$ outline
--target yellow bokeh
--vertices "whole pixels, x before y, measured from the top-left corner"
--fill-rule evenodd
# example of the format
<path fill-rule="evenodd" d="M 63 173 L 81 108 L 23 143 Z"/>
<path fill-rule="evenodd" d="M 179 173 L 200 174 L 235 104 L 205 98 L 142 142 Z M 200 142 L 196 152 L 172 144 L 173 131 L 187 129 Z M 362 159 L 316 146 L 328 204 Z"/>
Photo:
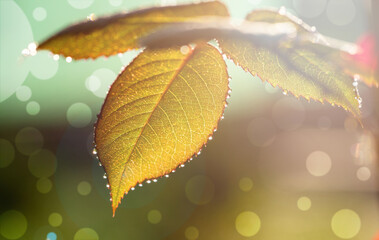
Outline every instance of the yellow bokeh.
<path fill-rule="evenodd" d="M 91 192 L 92 188 L 90 183 L 86 181 L 83 181 L 78 184 L 77 189 L 78 193 L 83 196 L 87 196 Z"/>
<path fill-rule="evenodd" d="M 239 234 L 245 237 L 250 237 L 256 235 L 259 231 L 261 227 L 261 222 L 259 216 L 255 213 L 250 211 L 246 211 L 239 214 L 236 219 L 235 224 L 236 229 Z"/>
<path fill-rule="evenodd" d="M 311 206 L 311 201 L 308 197 L 302 196 L 304 197 L 300 197 L 297 202 L 297 205 L 300 210 L 305 211 L 309 210 Z"/>
<path fill-rule="evenodd" d="M 0 232 L 2 236 L 6 239 L 20 239 L 25 233 L 27 229 L 27 220 L 24 215 L 20 212 L 15 210 L 8 210 L 0 215 Z"/>
<path fill-rule="evenodd" d="M 47 178 L 42 178 L 38 180 L 36 184 L 36 187 L 39 192 L 44 194 L 49 192 L 52 188 L 53 184 L 52 184 L 51 180 L 50 180 Z"/>
<path fill-rule="evenodd" d="M 48 221 L 51 226 L 56 227 L 60 226 L 62 223 L 62 216 L 58 213 L 51 213 L 48 218 Z"/>
<path fill-rule="evenodd" d="M 240 179 L 239 183 L 239 187 L 242 191 L 247 192 L 251 190 L 253 186 L 253 182 L 250 178 L 246 177 L 245 177 L 241 179 Z"/>
<path fill-rule="evenodd" d="M 159 224 L 157 223 L 161 222 L 162 216 L 161 212 L 158 210 L 151 210 L 150 212 L 149 210 L 147 217 L 149 222 L 153 224 Z"/>
<path fill-rule="evenodd" d="M 99 240 L 99 236 L 98 236 L 97 232 L 90 228 L 82 228 L 76 232 L 74 236 L 74 240 Z"/>
<path fill-rule="evenodd" d="M 355 211 L 348 209 L 341 209 L 333 215 L 332 219 L 331 224 L 332 229 L 335 235 L 343 239 L 350 239 L 354 237 L 359 233 L 361 226 L 361 221 L 359 216 Z"/>
<path fill-rule="evenodd" d="M 190 240 L 194 240 L 198 238 L 199 236 L 199 231 L 196 227 L 192 226 L 188 227 L 187 227 L 185 231 L 185 235 L 186 239 Z"/>

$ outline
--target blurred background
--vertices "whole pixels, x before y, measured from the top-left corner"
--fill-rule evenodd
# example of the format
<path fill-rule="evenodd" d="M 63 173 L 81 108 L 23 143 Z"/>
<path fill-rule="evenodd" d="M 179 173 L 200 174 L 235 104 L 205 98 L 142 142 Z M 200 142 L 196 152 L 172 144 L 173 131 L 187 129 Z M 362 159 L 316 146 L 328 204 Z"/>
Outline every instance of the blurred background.
<path fill-rule="evenodd" d="M 32 57 L 22 57 L 21 52 L 32 42 L 39 42 L 68 25 L 91 16 L 100 16 L 122 11 L 129 11 L 144 7 L 167 5 L 192 1 L 158 0 L 129 1 L 125 0 L 0 0 L 1 81 L 0 93 L 0 239 L 61 240 L 138 239 L 259 239 L 263 240 L 280 239 L 302 240 L 339 239 L 379 240 L 378 190 L 379 92 L 377 88 L 369 88 L 362 84 L 357 87 L 363 100 L 362 115 L 363 129 L 358 121 L 342 109 L 285 95 L 278 89 L 245 72 L 228 61 L 232 92 L 228 107 L 216 133 L 201 155 L 166 178 L 160 178 L 157 183 L 146 184 L 125 196 L 113 219 L 103 168 L 92 155 L 93 127 L 107 91 L 122 67 L 130 62 L 139 51 L 134 51 L 96 60 L 68 61 L 62 57 L 58 59 L 43 51 Z M 298 16 L 327 36 L 353 42 L 378 29 L 378 8 L 376 1 L 360 0 L 225 0 L 232 16 L 239 19 L 255 8 L 285 6 L 288 11 Z"/>

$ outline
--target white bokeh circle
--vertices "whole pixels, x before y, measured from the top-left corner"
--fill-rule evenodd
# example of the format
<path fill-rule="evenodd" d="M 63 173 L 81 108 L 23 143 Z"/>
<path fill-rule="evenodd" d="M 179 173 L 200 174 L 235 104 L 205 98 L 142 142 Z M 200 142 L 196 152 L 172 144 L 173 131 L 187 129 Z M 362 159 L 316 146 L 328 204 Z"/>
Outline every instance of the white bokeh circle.
<path fill-rule="evenodd" d="M 35 56 L 31 56 L 27 59 L 29 64 L 31 73 L 37 78 L 41 80 L 47 80 L 51 78 L 57 73 L 59 65 L 59 62 L 54 60 L 52 55 L 47 51 L 38 51 L 36 55 Z"/>
<path fill-rule="evenodd" d="M 109 0 L 110 5 L 115 6 L 113 7 L 117 7 L 120 6 L 123 2 L 123 0 Z"/>
<path fill-rule="evenodd" d="M 74 8 L 79 9 L 84 9 L 89 7 L 93 4 L 94 0 L 67 0 L 70 5 Z"/>
<path fill-rule="evenodd" d="M 327 6 L 327 11 L 326 9 L 328 20 L 335 25 L 339 26 L 343 26 L 347 25 L 353 21 L 356 15 L 356 7 L 353 2 L 354 1 L 348 0 L 330 0 Z"/>
<path fill-rule="evenodd" d="M 37 21 L 42 21 L 46 19 L 47 15 L 46 9 L 42 7 L 38 7 L 33 10 L 33 18 Z"/>
<path fill-rule="evenodd" d="M 35 101 L 33 101 L 29 102 L 26 106 L 26 110 L 29 115 L 33 115 L 33 116 L 38 114 L 40 111 L 40 107 L 39 103 Z"/>
<path fill-rule="evenodd" d="M 9 97 L 14 94 L 18 87 L 22 85 L 26 78 L 29 72 L 29 66 L 25 63 L 26 58 L 21 55 L 22 50 L 26 48 L 29 43 L 33 41 L 33 35 L 31 27 L 27 18 L 22 10 L 15 1 L 0 1 L 0 34 L 1 38 L 0 51 L 0 103 Z"/>
<path fill-rule="evenodd" d="M 293 0 L 293 6 L 296 11 L 300 16 L 308 18 L 313 18 L 318 16 L 324 12 L 327 2 L 327 0 Z"/>
<path fill-rule="evenodd" d="M 27 86 L 23 85 L 24 86 L 21 86 L 17 89 L 16 94 L 17 99 L 23 102 L 28 101 L 32 95 L 32 93 L 31 89 Z"/>
<path fill-rule="evenodd" d="M 101 98 L 105 98 L 106 95 L 109 90 L 110 86 L 115 80 L 117 76 L 116 75 L 112 70 L 105 68 L 100 68 L 92 73 L 92 75 L 87 78 L 85 82 L 85 84 L 86 88 L 90 91 L 96 96 Z"/>
<path fill-rule="evenodd" d="M 322 151 L 314 151 L 307 157 L 306 162 L 306 167 L 309 173 L 314 176 L 318 176 L 317 177 L 326 175 L 330 170 L 332 165 L 332 162 L 330 156 L 326 153 Z"/>
<path fill-rule="evenodd" d="M 371 176 L 371 172 L 369 168 L 364 166 L 362 167 L 361 167 L 357 170 L 356 174 L 357 178 L 361 181 L 365 181 L 369 180 Z"/>
<path fill-rule="evenodd" d="M 83 103 L 74 103 L 68 108 L 66 116 L 68 121 L 70 125 L 77 128 L 81 128 L 86 126 L 91 122 L 92 118 L 92 112 L 89 106 Z"/>

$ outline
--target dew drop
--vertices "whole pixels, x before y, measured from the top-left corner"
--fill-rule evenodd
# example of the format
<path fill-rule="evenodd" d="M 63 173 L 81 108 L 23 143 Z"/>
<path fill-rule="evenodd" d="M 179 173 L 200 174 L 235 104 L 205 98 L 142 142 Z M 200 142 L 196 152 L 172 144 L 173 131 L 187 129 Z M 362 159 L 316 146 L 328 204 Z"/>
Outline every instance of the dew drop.
<path fill-rule="evenodd" d="M 97 153 L 97 151 L 95 147 L 92 152 L 95 156 Z"/>
<path fill-rule="evenodd" d="M 189 53 L 190 49 L 188 46 L 184 45 L 182 47 L 181 45 L 180 52 L 184 55 L 185 55 Z"/>
<path fill-rule="evenodd" d="M 153 179 L 153 182 L 157 182 L 158 180 L 157 179 Z"/>
<path fill-rule="evenodd" d="M 138 183 L 139 187 L 140 187 L 144 186 L 143 185 L 141 182 L 139 185 Z"/>
<path fill-rule="evenodd" d="M 37 48 L 37 46 L 35 42 L 32 42 L 28 44 L 28 49 L 31 51 L 35 51 Z"/>
<path fill-rule="evenodd" d="M 60 60 L 59 59 L 59 55 L 58 54 L 54 54 L 53 56 L 53 60 L 56 61 Z"/>
<path fill-rule="evenodd" d="M 230 89 L 229 88 L 228 93 L 231 94 L 232 90 Z"/>
<path fill-rule="evenodd" d="M 67 63 L 71 63 L 72 61 L 72 57 L 68 56 L 67 58 L 66 56 L 66 61 Z"/>
<path fill-rule="evenodd" d="M 192 157 L 188 160 L 192 161 L 194 159 Z"/>
<path fill-rule="evenodd" d="M 201 154 L 201 150 L 196 154 L 199 155 Z"/>
<path fill-rule="evenodd" d="M 172 170 L 172 173 L 175 173 L 176 171 L 177 170 Z"/>
<path fill-rule="evenodd" d="M 181 163 L 180 167 L 184 167 L 186 165 L 182 164 Z"/>
<path fill-rule="evenodd" d="M 136 189 L 133 187 L 130 189 L 133 191 Z"/>
<path fill-rule="evenodd" d="M 316 27 L 314 26 L 313 25 L 310 29 L 311 32 L 316 32 Z"/>
<path fill-rule="evenodd" d="M 167 178 L 170 176 L 167 174 L 164 176 Z"/>
<path fill-rule="evenodd" d="M 227 60 L 227 58 L 226 54 L 222 54 L 224 60 Z"/>
<path fill-rule="evenodd" d="M 38 45 L 34 42 L 32 42 L 28 44 L 28 49 L 26 49 L 30 52 L 29 53 L 28 55 L 32 56 L 36 55 L 37 51 L 36 52 L 37 46 Z"/>
<path fill-rule="evenodd" d="M 87 15 L 87 20 L 90 21 L 94 21 L 96 19 L 96 15 L 93 13 L 91 13 L 88 17 Z"/>
<path fill-rule="evenodd" d="M 354 87 L 354 91 L 356 95 L 355 99 L 357 100 L 359 105 L 357 106 L 360 108 L 362 108 L 362 101 L 363 101 L 361 97 L 360 96 L 358 88 L 360 77 L 360 76 L 356 74 L 355 76 L 354 74 L 354 80 L 352 84 Z"/>
<path fill-rule="evenodd" d="M 145 181 L 149 184 L 151 183 L 151 180 L 149 180 Z"/>
<path fill-rule="evenodd" d="M 222 115 L 221 118 L 221 120 L 224 119 L 224 115 Z"/>
<path fill-rule="evenodd" d="M 216 128 L 212 131 L 216 132 L 217 130 L 217 128 Z"/>
<path fill-rule="evenodd" d="M 23 49 L 21 53 L 23 56 L 30 56 L 30 52 L 29 49 Z"/>
<path fill-rule="evenodd" d="M 281 15 L 285 15 L 287 11 L 285 7 L 283 6 L 282 5 L 279 9 L 279 14 Z"/>
<path fill-rule="evenodd" d="M 112 202 L 112 198 L 110 198 L 111 203 Z"/>
<path fill-rule="evenodd" d="M 282 91 L 283 95 L 287 95 L 288 94 L 287 91 L 283 91 L 283 93 Z"/>
<path fill-rule="evenodd" d="M 106 184 L 106 186 L 109 190 L 110 185 L 108 184 Z"/>
<path fill-rule="evenodd" d="M 210 135 L 208 139 L 211 140 L 214 138 L 211 136 Z"/>
<path fill-rule="evenodd" d="M 102 166 L 101 162 L 99 160 L 98 165 L 101 166 Z"/>

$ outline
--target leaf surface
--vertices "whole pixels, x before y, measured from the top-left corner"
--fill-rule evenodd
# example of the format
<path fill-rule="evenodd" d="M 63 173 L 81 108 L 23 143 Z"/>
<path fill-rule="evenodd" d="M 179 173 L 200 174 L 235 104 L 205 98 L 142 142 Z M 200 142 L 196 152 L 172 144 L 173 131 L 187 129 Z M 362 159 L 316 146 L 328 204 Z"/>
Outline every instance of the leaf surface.
<path fill-rule="evenodd" d="M 359 97 L 353 85 L 353 78 L 344 71 L 341 66 L 335 63 L 335 59 L 331 58 L 327 53 L 330 48 L 325 46 L 307 41 L 298 42 L 293 38 L 287 38 L 273 43 L 265 42 L 253 41 L 249 38 L 240 37 L 236 38 L 230 38 L 220 39 L 219 44 L 223 52 L 238 65 L 253 75 L 258 75 L 263 81 L 267 81 L 274 86 L 278 86 L 286 92 L 290 92 L 297 97 L 302 96 L 308 100 L 313 99 L 322 102 L 326 101 L 334 105 L 340 106 L 349 111 L 357 118 L 360 114 L 359 105 L 358 101 Z M 248 21 L 259 21 L 276 22 L 291 21 L 296 23 L 296 21 L 278 13 L 266 10 L 254 11 L 246 17 Z M 304 34 L 308 35 L 310 31 L 308 26 L 300 22 L 297 23 L 298 35 Z"/>
<path fill-rule="evenodd" d="M 173 23 L 196 21 L 200 21 L 206 17 L 211 16 L 229 16 L 226 6 L 217 1 L 194 4 L 151 8 L 124 14 L 119 14 L 107 17 L 100 18 L 93 21 L 87 21 L 68 27 L 40 44 L 39 49 L 44 49 L 49 50 L 55 54 L 60 54 L 74 58 L 72 59 L 95 58 L 101 56 L 108 56 L 123 52 L 140 47 L 138 43 L 138 39 L 145 36 L 158 29 Z"/>
<path fill-rule="evenodd" d="M 153 50 L 145 49 L 118 77 L 109 92 L 99 116 L 95 132 L 95 140 L 98 157 L 104 167 L 108 177 L 112 199 L 113 213 L 124 195 L 131 188 L 147 179 L 154 179 L 169 173 L 197 153 L 212 134 L 223 112 L 228 92 L 228 76 L 225 63 L 218 50 L 208 44 L 200 44 L 193 51 L 190 47 Z"/>

